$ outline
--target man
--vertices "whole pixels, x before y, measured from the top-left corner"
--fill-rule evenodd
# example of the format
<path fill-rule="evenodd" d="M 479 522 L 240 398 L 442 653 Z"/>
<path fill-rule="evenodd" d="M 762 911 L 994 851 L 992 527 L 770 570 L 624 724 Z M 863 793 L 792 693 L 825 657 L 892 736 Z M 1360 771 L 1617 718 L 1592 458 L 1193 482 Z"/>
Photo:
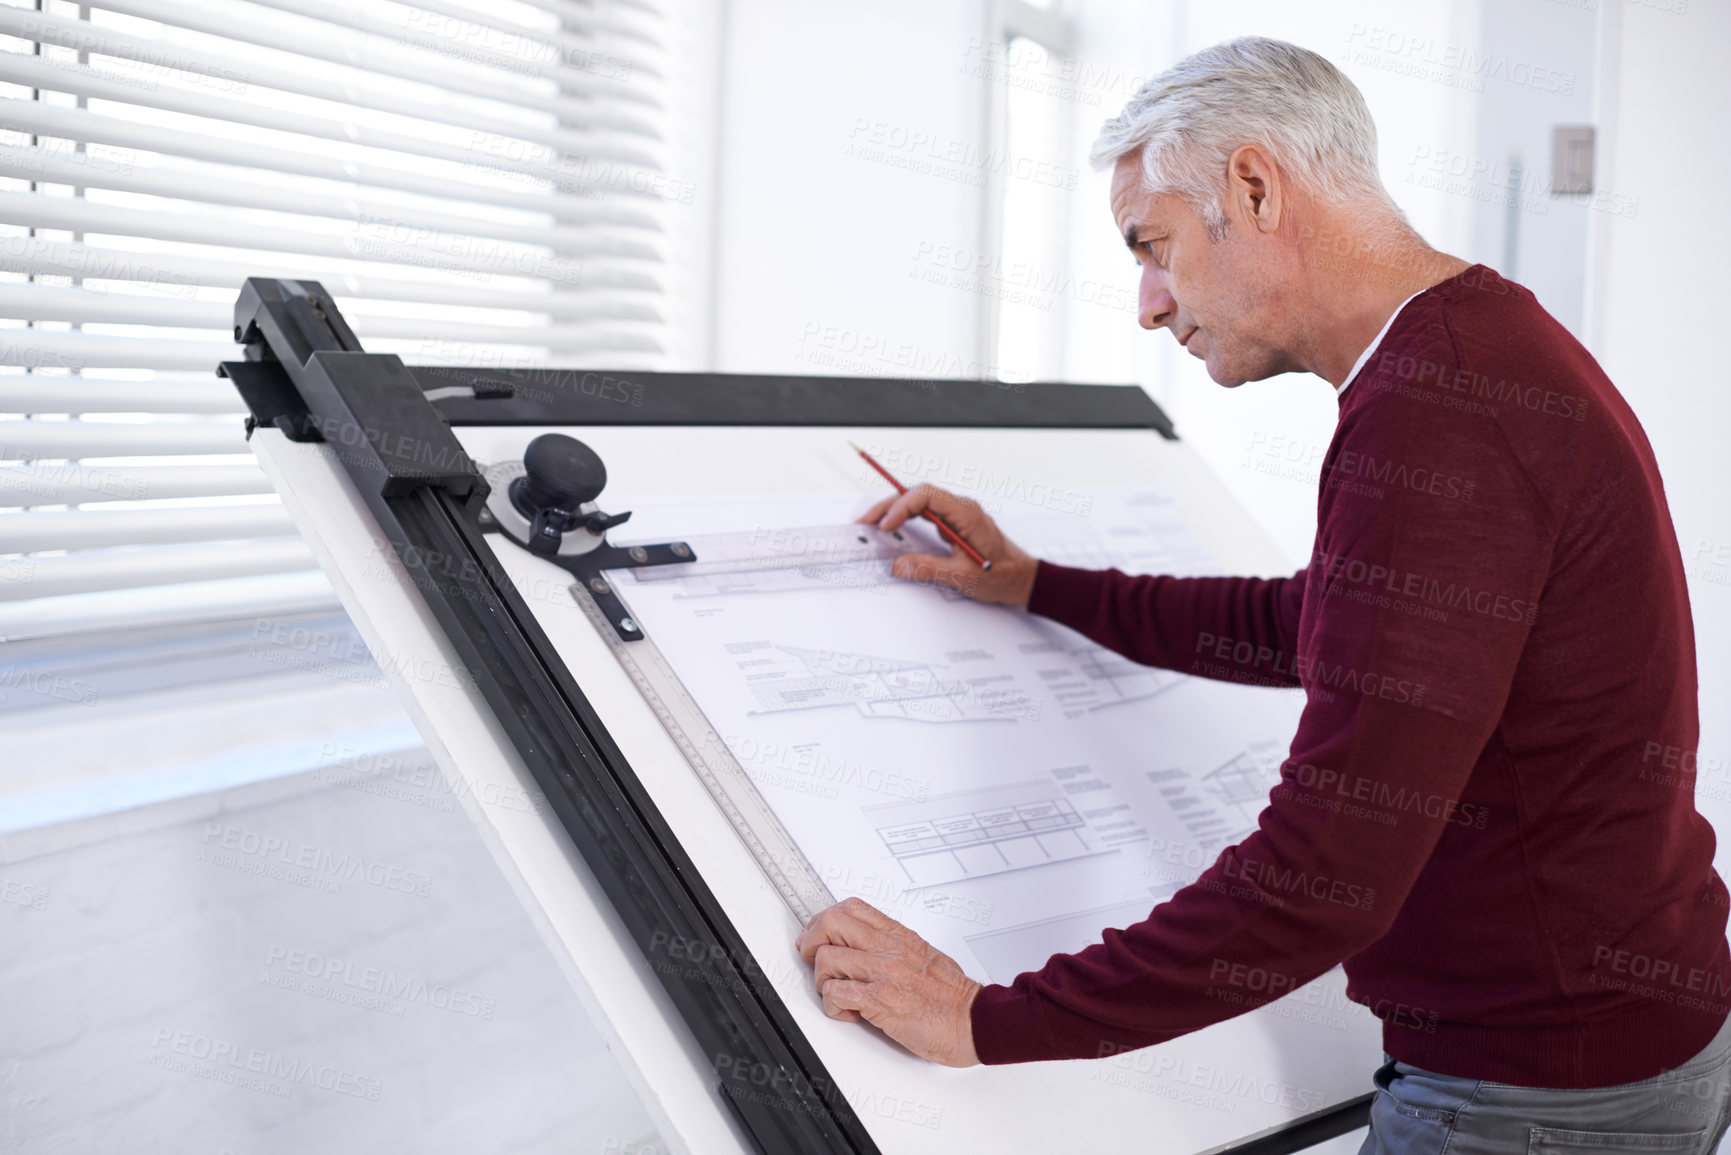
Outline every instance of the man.
<path fill-rule="evenodd" d="M 1143 663 L 1190 671 L 1202 652 L 1216 677 L 1306 688 L 1306 708 L 1258 828 L 1142 922 L 1005 985 L 982 987 L 910 931 L 856 899 L 818 915 L 799 937 L 829 1015 L 870 1021 L 916 1054 L 950 1065 L 1096 1057 L 1175 1038 L 1245 1009 L 1215 996 L 1222 975 L 1260 967 L 1289 991 L 1344 962 L 1350 995 L 1384 1020 L 1384 1052 L 1364 1152 L 1712 1151 L 1725 1129 L 1731 1065 L 1727 891 L 1712 868 L 1714 833 L 1692 806 L 1698 715 L 1692 628 L 1681 561 L 1653 454 L 1632 412 L 1589 354 L 1518 285 L 1429 247 L 1407 224 L 1378 179 L 1374 126 L 1359 91 L 1322 57 L 1285 43 L 1247 38 L 1197 53 L 1142 88 L 1095 144 L 1095 163 L 1114 165 L 1110 209 L 1141 270 L 1139 323 L 1168 330 L 1224 386 L 1305 370 L 1336 388 L 1340 418 L 1322 470 L 1314 551 L 1306 570 L 1286 579 L 1129 577 L 1040 563 L 1015 548 L 975 504 L 927 487 L 882 503 L 866 516 L 888 530 L 931 507 L 996 563 L 984 574 L 961 554 L 899 558 L 896 577 L 950 582 L 980 598 L 1051 617 Z M 1330 901 L 1340 884 L 1376 889 L 1375 904 Z"/>

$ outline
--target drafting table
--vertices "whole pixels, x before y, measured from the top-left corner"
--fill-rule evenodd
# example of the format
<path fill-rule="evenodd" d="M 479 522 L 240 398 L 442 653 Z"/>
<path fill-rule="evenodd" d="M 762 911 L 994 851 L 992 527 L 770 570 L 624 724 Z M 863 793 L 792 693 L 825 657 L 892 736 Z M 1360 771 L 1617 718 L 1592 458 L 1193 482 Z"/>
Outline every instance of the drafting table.
<path fill-rule="evenodd" d="M 621 372 L 408 369 L 394 356 L 366 354 L 317 283 L 251 279 L 237 304 L 237 332 L 249 359 L 223 365 L 249 406 L 250 443 L 447 777 L 452 779 L 503 869 L 675 1151 L 882 1152 L 1102 1150 L 1132 1144 L 1173 1152 L 1296 1151 L 1361 1125 L 1380 1048 L 1379 1020 L 1344 1003 L 1339 970 L 1311 984 L 1312 1006 L 1275 1004 L 1155 1048 L 1103 1060 L 950 1070 L 913 1058 L 867 1027 L 828 1020 L 792 943 L 800 923 L 616 655 L 637 624 L 612 605 L 608 624 L 577 611 L 571 570 L 500 535 L 497 497 L 479 464 L 508 463 L 545 432 L 573 433 L 600 455 L 608 471 L 603 506 L 649 512 L 611 535 L 628 545 L 627 528 L 700 541 L 711 525 L 676 526 L 696 494 L 733 513 L 766 495 L 863 489 L 842 467 L 849 438 L 1002 476 L 1061 477 L 1066 493 L 1101 494 L 1153 484 L 1181 497 L 1183 521 L 1225 573 L 1278 573 L 1279 557 L 1139 388 L 876 381 Z M 935 810 L 902 811 L 887 797 L 880 833 L 893 840 Z M 868 714 L 888 700 L 868 689 L 858 708 Z M 999 798 L 950 808 L 983 815 Z M 670 617 L 643 622 L 651 640 Z M 978 935 L 980 959 L 999 948 Z M 961 855 L 943 869 L 967 873 Z"/>

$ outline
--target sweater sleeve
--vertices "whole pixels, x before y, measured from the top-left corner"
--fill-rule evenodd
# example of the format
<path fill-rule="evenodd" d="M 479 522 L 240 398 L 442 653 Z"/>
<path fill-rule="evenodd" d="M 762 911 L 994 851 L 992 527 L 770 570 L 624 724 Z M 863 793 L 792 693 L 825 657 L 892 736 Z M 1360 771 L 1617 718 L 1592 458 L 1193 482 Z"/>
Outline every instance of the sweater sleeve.
<path fill-rule="evenodd" d="M 1295 686 L 1295 642 L 1305 582 L 1304 571 L 1290 578 L 1266 579 L 1226 577 L 1178 578 L 1167 576 L 1128 576 L 1118 570 L 1090 571 L 1040 561 L 1028 606 L 1030 612 L 1048 617 L 1141 664 L 1242 683 Z"/>
<path fill-rule="evenodd" d="M 1101 942 L 978 994 L 971 1014 L 976 1050 L 984 1063 L 1096 1057 L 1167 1041 L 1292 992 L 1379 938 L 1388 929 L 1448 823 L 1446 806 L 1397 807 L 1385 813 L 1339 803 L 1338 783 L 1352 796 L 1457 800 L 1502 713 L 1548 572 L 1554 531 L 1547 511 L 1497 432 L 1454 419 L 1435 406 L 1397 403 L 1384 393 L 1379 406 L 1344 419 L 1335 443 L 1384 459 L 1449 468 L 1476 481 L 1478 501 L 1448 500 L 1416 487 L 1333 485 L 1325 462 L 1318 531 L 1296 641 L 1306 702 L 1287 760 L 1254 832 L 1221 853 L 1208 870 L 1134 926 L 1105 930 Z M 1094 597 L 1079 596 L 1064 610 L 1099 640 L 1123 641 L 1133 654 L 1170 659 L 1190 643 L 1185 633 L 1235 620 L 1226 612 L 1166 618 L 1163 586 L 1146 582 L 1141 606 L 1121 579 L 1097 579 Z M 1229 584 L 1216 596 L 1230 606 L 1253 606 L 1268 593 Z"/>

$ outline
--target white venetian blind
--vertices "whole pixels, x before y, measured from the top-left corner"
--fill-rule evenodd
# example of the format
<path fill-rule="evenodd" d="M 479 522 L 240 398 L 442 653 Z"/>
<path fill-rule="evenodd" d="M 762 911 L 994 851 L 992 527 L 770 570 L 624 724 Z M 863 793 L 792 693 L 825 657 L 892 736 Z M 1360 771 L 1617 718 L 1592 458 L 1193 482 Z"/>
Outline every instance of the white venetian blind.
<path fill-rule="evenodd" d="M 0 639 L 335 606 L 335 599 L 245 448 L 237 395 L 213 368 L 240 355 L 232 340 L 232 303 L 245 276 L 288 276 L 322 281 L 369 351 L 400 353 L 408 363 L 522 367 L 546 364 L 654 367 L 662 350 L 663 205 L 690 192 L 666 174 L 663 15 L 652 0 L 116 0 L 95 3 L 0 3 Z"/>

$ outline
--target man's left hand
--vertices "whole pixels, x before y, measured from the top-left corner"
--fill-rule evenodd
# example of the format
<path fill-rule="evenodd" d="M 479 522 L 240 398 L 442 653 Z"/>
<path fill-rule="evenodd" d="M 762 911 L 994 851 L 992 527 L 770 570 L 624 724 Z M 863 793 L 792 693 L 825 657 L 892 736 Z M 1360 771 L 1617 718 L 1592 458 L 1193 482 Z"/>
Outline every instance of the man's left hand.
<path fill-rule="evenodd" d="M 928 944 L 920 936 L 858 898 L 849 898 L 814 917 L 796 941 L 801 954 L 814 968 L 815 982 L 827 1015 L 841 1021 L 868 1021 L 915 1055 L 949 1066 L 966 1067 L 979 1063 L 973 1044 L 970 1007 L 982 985 L 968 978 L 954 961 Z"/>

